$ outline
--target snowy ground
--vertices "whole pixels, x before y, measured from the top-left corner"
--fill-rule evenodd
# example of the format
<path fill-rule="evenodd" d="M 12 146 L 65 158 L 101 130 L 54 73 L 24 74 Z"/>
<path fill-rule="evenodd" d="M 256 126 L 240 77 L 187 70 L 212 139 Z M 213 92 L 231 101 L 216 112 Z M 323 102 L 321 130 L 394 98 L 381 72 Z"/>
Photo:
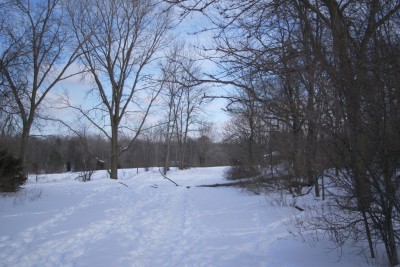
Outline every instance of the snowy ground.
<path fill-rule="evenodd" d="M 92 181 L 84 183 L 74 180 L 76 174 L 61 174 L 42 176 L 35 182 L 35 177 L 31 177 L 23 190 L 16 195 L 7 195 L 0 197 L 0 266 L 177 266 L 288 266 L 369 266 L 363 255 L 354 254 L 352 247 L 345 247 L 341 259 L 335 251 L 328 252 L 329 241 L 318 241 L 313 247 L 290 234 L 288 224 L 294 216 L 301 216 L 299 211 L 288 205 L 279 204 L 271 197 L 252 195 L 240 189 L 229 187 L 207 188 L 195 186 L 202 184 L 210 184 L 226 182 L 222 179 L 224 168 L 217 168 L 195 168 L 183 171 L 173 170 L 167 175 L 181 186 L 176 186 L 161 176 L 156 169 L 145 173 L 142 169 L 137 175 L 136 170 L 120 170 L 118 181 L 108 179 L 106 173 L 102 171 L 95 173 Z"/>

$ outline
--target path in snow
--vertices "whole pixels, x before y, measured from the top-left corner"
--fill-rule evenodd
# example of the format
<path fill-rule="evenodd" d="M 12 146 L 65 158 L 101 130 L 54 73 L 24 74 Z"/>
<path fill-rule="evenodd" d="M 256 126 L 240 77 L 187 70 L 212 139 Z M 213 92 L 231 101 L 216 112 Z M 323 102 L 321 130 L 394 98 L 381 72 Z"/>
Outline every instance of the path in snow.
<path fill-rule="evenodd" d="M 178 187 L 162 177 L 157 171 L 136 174 L 136 170 L 120 170 L 120 181 L 128 186 L 106 178 L 104 172 L 98 172 L 92 182 L 82 183 L 75 181 L 70 174 L 46 176 L 37 183 L 32 180 L 25 187 L 25 197 L 9 197 L 0 197 L 0 266 L 177 266 L 320 266 L 322 262 L 327 266 L 359 266 L 360 258 L 350 257 L 347 262 L 337 262 L 336 255 L 325 256 L 322 249 L 309 248 L 299 241 L 295 241 L 286 229 L 286 223 L 296 210 L 289 207 L 268 206 L 263 196 L 254 196 L 235 188 L 199 188 L 194 185 L 222 182 L 223 167 L 170 172 L 169 176 L 178 183 Z M 32 201 L 26 192 L 42 193 L 38 199 Z"/>

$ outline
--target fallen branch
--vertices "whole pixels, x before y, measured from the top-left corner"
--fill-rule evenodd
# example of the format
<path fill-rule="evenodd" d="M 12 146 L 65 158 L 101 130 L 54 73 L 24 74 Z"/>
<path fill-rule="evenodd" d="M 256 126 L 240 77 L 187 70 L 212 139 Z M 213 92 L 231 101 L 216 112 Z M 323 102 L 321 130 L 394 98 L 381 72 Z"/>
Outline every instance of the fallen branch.
<path fill-rule="evenodd" d="M 120 182 L 117 182 L 127 187 L 130 187 L 124 183 Z"/>
<path fill-rule="evenodd" d="M 177 183 L 172 180 L 162 173 L 161 169 L 159 169 L 160 174 L 166 179 L 168 180 L 177 186 L 179 186 Z"/>
<path fill-rule="evenodd" d="M 304 211 L 304 209 L 302 209 L 302 208 L 297 206 L 296 204 L 294 207 L 294 208 L 298 209 L 300 211 Z"/>
<path fill-rule="evenodd" d="M 198 185 L 195 187 L 219 187 L 236 186 L 240 186 L 246 183 L 244 182 L 233 182 L 229 183 L 225 183 L 217 184 L 219 183 L 214 184 L 202 185 Z"/>

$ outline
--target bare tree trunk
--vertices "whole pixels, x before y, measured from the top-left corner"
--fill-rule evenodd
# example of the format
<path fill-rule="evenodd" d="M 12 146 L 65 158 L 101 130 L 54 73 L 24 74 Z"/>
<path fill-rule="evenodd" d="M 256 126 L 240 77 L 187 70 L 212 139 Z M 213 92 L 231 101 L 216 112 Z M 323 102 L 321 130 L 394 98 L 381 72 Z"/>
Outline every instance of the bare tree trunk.
<path fill-rule="evenodd" d="M 23 115 L 21 116 L 22 122 L 22 132 L 20 142 L 20 146 L 19 157 L 21 160 L 23 168 L 24 175 L 26 178 L 28 173 L 27 158 L 27 152 L 29 140 L 29 137 L 33 122 L 35 118 L 36 113 L 35 115 L 36 109 L 34 101 L 33 103 L 31 103 L 30 109 L 28 114 L 27 115 L 23 109 L 19 112 Z"/>
<path fill-rule="evenodd" d="M 185 129 L 183 139 L 182 145 L 180 153 L 181 153 L 180 158 L 180 164 L 179 169 L 182 170 L 185 168 L 185 159 L 187 139 L 189 127 L 189 121 L 186 121 Z"/>
<path fill-rule="evenodd" d="M 307 135 L 306 137 L 307 141 L 305 149 L 306 165 L 306 170 L 308 178 L 308 185 L 314 185 L 316 198 L 320 196 L 320 191 L 318 181 L 319 174 L 316 168 L 317 130 L 316 123 L 317 117 L 315 105 L 316 98 L 315 94 L 316 88 L 316 74 L 318 70 L 315 69 L 315 65 L 317 61 L 320 47 L 320 41 L 318 36 L 320 27 L 315 21 L 314 30 L 313 29 L 306 10 L 303 7 L 296 4 L 299 16 L 301 20 L 302 41 L 303 45 L 304 53 L 303 57 L 305 58 L 304 75 L 302 82 L 306 88 L 307 94 L 306 112 L 307 128 Z"/>
<path fill-rule="evenodd" d="M 248 158 L 248 165 L 252 168 L 255 164 L 254 145 L 255 141 L 255 130 L 256 132 L 255 126 L 254 119 L 255 121 L 254 103 L 253 101 L 249 101 L 249 112 L 248 116 L 250 132 L 249 136 L 248 153 L 249 153 Z"/>
<path fill-rule="evenodd" d="M 392 212 L 392 208 L 388 208 L 386 212 L 386 216 L 385 220 L 386 224 L 385 227 L 387 239 L 385 243 L 386 251 L 389 258 L 390 263 L 393 267 L 399 264 L 399 260 L 398 258 L 396 242 L 395 237 L 395 232 L 393 227 Z"/>
<path fill-rule="evenodd" d="M 169 168 L 170 154 L 171 146 L 171 142 L 173 131 L 173 129 L 171 131 L 171 124 L 170 126 L 171 120 L 172 106 L 170 106 L 169 117 L 167 124 L 168 123 L 166 131 L 167 131 L 166 135 L 166 139 L 165 141 L 166 149 L 164 163 L 163 174 L 166 175 Z M 174 122 L 176 119 L 177 118 L 174 118 Z M 175 121 L 174 124 L 175 126 Z"/>
<path fill-rule="evenodd" d="M 168 141 L 166 145 L 167 146 L 166 151 L 165 159 L 164 161 L 163 174 L 166 175 L 169 168 L 169 164 L 170 152 L 170 141 Z"/>
<path fill-rule="evenodd" d="M 370 229 L 366 214 L 366 212 L 362 211 L 362 213 L 363 221 L 366 233 L 366 235 L 370 251 L 371 258 L 375 258 L 375 254 L 374 252 Z"/>
<path fill-rule="evenodd" d="M 360 89 L 354 75 L 356 73 L 352 65 L 352 60 L 350 56 L 350 41 L 349 30 L 339 5 L 335 0 L 323 0 L 329 11 L 333 42 L 334 51 L 339 63 L 335 78 L 339 92 L 344 95 L 345 100 L 344 104 L 347 116 L 347 129 L 349 133 L 349 139 L 350 149 L 349 153 L 352 172 L 352 177 L 354 181 L 355 185 L 357 201 L 360 211 L 365 211 L 370 203 L 370 193 L 371 195 L 370 185 L 366 178 L 366 172 L 363 166 L 361 149 L 360 149 L 362 137 L 360 111 Z"/>
<path fill-rule="evenodd" d="M 313 92 L 309 91 L 309 97 L 307 105 L 308 121 L 307 143 L 306 150 L 307 148 L 306 159 L 306 164 L 308 180 L 308 184 L 314 185 L 315 192 L 315 196 L 318 197 L 320 196 L 320 190 L 318 182 L 318 175 L 315 164 L 316 158 L 316 133 L 314 117 L 314 99 Z"/>
<path fill-rule="evenodd" d="M 394 172 L 390 172 L 390 166 L 388 158 L 389 158 L 386 141 L 387 136 L 385 136 L 387 129 L 387 125 L 386 110 L 385 112 L 383 125 L 384 139 L 383 146 L 385 146 L 383 156 L 384 157 L 383 164 L 384 188 L 383 192 L 380 193 L 385 195 L 386 199 L 381 202 L 383 202 L 385 219 L 385 225 L 384 229 L 387 231 L 381 235 L 386 235 L 386 239 L 385 246 L 388 257 L 390 262 L 393 267 L 399 264 L 399 260 L 397 250 L 396 239 L 396 232 L 393 226 L 393 213 L 394 205 L 396 201 L 396 193 L 397 189 L 392 180 L 392 176 L 395 176 Z"/>
<path fill-rule="evenodd" d="M 301 155 L 299 147 L 300 145 L 300 131 L 301 133 L 300 124 L 300 120 L 299 115 L 296 109 L 294 101 L 293 100 L 291 104 L 292 124 L 291 129 L 292 147 L 291 156 L 292 158 L 294 181 L 299 181 L 301 178 L 302 174 L 300 161 Z"/>
<path fill-rule="evenodd" d="M 118 157 L 119 153 L 118 148 L 118 126 L 117 122 L 113 121 L 112 123 L 112 127 L 111 146 L 111 153 L 110 172 L 110 178 L 113 179 L 118 179 Z"/>
<path fill-rule="evenodd" d="M 29 136 L 30 128 L 28 125 L 24 124 L 23 126 L 23 130 L 21 136 L 20 142 L 19 157 L 22 163 L 23 170 L 25 178 L 27 175 L 27 170 L 28 168 L 26 159 L 28 143 L 29 141 Z"/>

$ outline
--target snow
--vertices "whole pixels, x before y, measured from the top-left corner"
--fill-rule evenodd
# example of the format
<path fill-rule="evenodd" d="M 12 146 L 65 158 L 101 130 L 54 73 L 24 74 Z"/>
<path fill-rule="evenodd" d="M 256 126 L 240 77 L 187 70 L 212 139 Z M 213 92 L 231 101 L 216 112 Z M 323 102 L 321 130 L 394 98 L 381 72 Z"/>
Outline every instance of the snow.
<path fill-rule="evenodd" d="M 285 267 L 306 266 L 369 266 L 364 256 L 354 253 L 351 247 L 344 247 L 340 259 L 336 252 L 327 250 L 330 244 L 328 240 L 319 240 L 312 246 L 290 233 L 290 221 L 296 216 L 301 216 L 301 212 L 295 209 L 289 204 L 274 202 L 273 196 L 253 195 L 241 189 L 230 187 L 197 187 L 195 185 L 223 183 L 223 166 L 212 168 L 194 168 L 183 171 L 171 170 L 167 176 L 181 186 L 176 186 L 165 178 L 155 169 L 146 172 L 142 169 L 119 170 L 119 180 L 109 180 L 105 171 L 97 171 L 93 176 L 93 180 L 85 183 L 75 180 L 76 173 L 35 176 L 30 177 L 23 190 L 16 194 L 4 194 L 0 199 L 0 266 L 171 266 L 281 266 Z"/>

